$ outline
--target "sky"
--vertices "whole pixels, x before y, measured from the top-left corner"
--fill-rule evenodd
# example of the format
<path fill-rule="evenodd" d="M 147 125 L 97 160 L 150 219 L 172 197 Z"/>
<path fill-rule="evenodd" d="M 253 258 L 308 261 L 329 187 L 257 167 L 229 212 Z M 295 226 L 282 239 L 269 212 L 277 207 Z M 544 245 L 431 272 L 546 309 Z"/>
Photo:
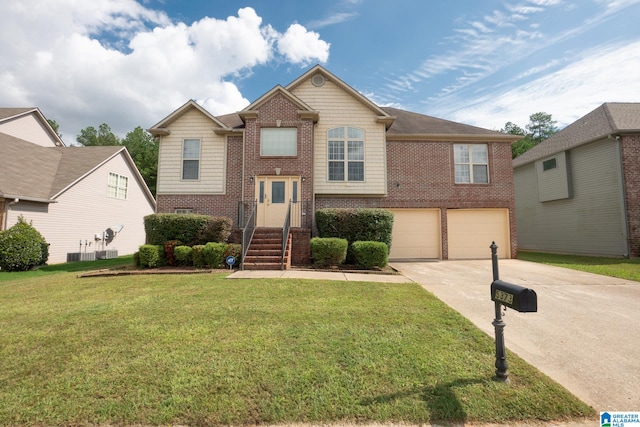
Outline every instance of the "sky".
<path fill-rule="evenodd" d="M 74 145 L 81 129 L 106 123 L 119 138 L 138 126 L 148 129 L 192 98 L 216 116 L 239 111 L 277 85 L 285 86 L 318 63 L 380 106 L 390 106 L 498 131 L 509 121 L 524 128 L 533 112 L 548 112 L 561 129 L 605 102 L 640 102 L 640 0 L 322 0 L 313 2 L 289 0 L 0 0 L 0 107 L 38 107 L 47 118 L 58 122 L 65 145 Z"/>

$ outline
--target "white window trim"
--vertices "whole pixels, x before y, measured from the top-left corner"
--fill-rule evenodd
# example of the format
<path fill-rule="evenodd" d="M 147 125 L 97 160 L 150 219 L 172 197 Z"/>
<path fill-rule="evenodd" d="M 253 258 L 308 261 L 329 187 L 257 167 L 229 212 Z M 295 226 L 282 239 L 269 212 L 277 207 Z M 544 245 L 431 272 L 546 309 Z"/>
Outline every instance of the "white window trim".
<path fill-rule="evenodd" d="M 454 144 L 453 150 L 454 164 L 454 180 L 455 184 L 490 184 L 489 157 L 489 148 L 488 144 L 478 144 L 470 143 L 468 144 Z M 458 165 L 467 165 L 469 168 L 469 182 L 461 181 L 457 181 L 455 167 Z M 487 180 L 480 182 L 475 182 L 474 179 L 473 166 L 475 165 L 486 166 L 486 170 Z M 484 146 L 486 153 L 486 162 L 474 161 L 472 146 Z M 469 159 L 469 162 L 457 162 L 455 156 L 456 146 L 466 146 Z"/>
<path fill-rule="evenodd" d="M 363 129 L 353 126 L 338 126 L 327 130 L 327 182 L 342 182 L 361 183 L 365 182 L 366 174 L 366 133 Z M 362 160 L 349 160 L 349 142 L 362 142 Z M 363 167 L 362 180 L 349 180 L 349 163 L 362 163 Z M 330 143 L 335 141 L 343 143 L 343 156 L 342 160 L 330 159 Z M 343 165 L 343 179 L 331 179 L 330 170 L 330 164 L 333 162 L 341 162 Z M 329 132 L 335 129 L 340 129 L 341 127 L 344 131 L 344 136 L 342 139 L 332 138 L 329 137 Z M 362 137 L 354 138 L 349 138 L 349 129 L 356 129 L 362 133 Z"/>
<path fill-rule="evenodd" d="M 194 182 L 200 180 L 201 169 L 202 145 L 202 140 L 199 138 L 184 138 L 182 144 L 182 150 L 181 155 L 182 153 L 181 166 L 181 181 L 185 181 Z M 196 178 L 184 178 L 185 169 L 184 169 L 185 161 L 192 161 L 197 159 L 198 165 L 198 173 Z M 185 157 L 185 145 L 186 141 L 198 141 L 198 158 Z"/>
<path fill-rule="evenodd" d="M 267 127 L 261 128 L 260 141 L 260 157 L 297 157 L 298 153 L 298 129 L 295 127 L 290 127 L 274 128 Z M 264 141 L 266 140 L 265 136 L 265 132 L 267 133 L 270 131 L 280 131 L 284 133 L 287 133 L 295 135 L 293 141 L 284 141 L 288 143 L 293 142 L 293 147 L 283 147 L 286 148 L 293 148 L 295 152 L 291 153 L 275 153 L 265 152 L 264 147 L 265 149 Z"/>
<path fill-rule="evenodd" d="M 126 200 L 128 195 L 128 184 L 129 178 L 126 176 L 118 174 L 119 173 L 109 172 L 108 178 L 107 189 L 107 195 L 108 197 L 122 200 Z M 112 184 L 112 176 L 115 180 L 116 183 Z"/>

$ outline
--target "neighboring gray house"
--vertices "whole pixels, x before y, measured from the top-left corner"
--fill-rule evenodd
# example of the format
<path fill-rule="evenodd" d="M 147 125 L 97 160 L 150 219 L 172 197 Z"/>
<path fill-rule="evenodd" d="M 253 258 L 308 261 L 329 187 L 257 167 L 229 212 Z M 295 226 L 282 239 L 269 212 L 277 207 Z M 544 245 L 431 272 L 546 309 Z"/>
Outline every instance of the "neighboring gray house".
<path fill-rule="evenodd" d="M 69 253 L 92 255 L 96 252 L 123 255 L 134 253 L 145 240 L 143 217 L 155 212 L 155 201 L 125 147 L 121 146 L 86 147 L 66 147 L 37 108 L 0 108 L 0 231 L 9 228 L 15 224 L 20 216 L 31 222 L 50 244 L 49 264 L 65 262 Z M 83 255 L 82 259 L 92 259 Z"/>
<path fill-rule="evenodd" d="M 519 250 L 608 256 L 615 257 L 640 257 L 640 103 L 605 103 L 513 161 Z"/>

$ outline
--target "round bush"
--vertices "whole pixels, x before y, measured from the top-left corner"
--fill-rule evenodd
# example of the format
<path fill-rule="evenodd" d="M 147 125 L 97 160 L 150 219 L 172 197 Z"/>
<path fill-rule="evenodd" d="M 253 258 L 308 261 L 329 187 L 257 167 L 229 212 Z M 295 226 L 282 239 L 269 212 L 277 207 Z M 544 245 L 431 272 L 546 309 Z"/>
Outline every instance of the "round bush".
<path fill-rule="evenodd" d="M 17 223 L 7 230 L 0 232 L 0 269 L 8 271 L 25 271 L 37 266 L 45 264 L 48 258 L 48 244 L 42 235 L 20 215 Z"/>

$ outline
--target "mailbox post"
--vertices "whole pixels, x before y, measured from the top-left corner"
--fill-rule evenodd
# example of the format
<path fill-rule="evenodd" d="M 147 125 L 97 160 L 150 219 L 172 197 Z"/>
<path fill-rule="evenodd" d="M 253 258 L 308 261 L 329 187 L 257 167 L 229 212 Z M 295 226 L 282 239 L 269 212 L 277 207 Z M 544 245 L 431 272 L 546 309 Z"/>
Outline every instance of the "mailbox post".
<path fill-rule="evenodd" d="M 504 331 L 505 323 L 502 317 L 502 307 L 515 309 L 520 312 L 537 312 L 537 296 L 534 290 L 526 288 L 503 281 L 499 279 L 497 251 L 497 245 L 493 241 L 491 245 L 492 260 L 493 280 L 491 284 L 491 298 L 495 304 L 495 318 L 492 324 L 494 325 L 496 337 L 495 343 L 496 353 L 496 359 L 495 363 L 497 380 L 505 382 L 509 382 L 508 373 L 508 364 L 506 360 L 506 354 L 504 338 Z"/>

